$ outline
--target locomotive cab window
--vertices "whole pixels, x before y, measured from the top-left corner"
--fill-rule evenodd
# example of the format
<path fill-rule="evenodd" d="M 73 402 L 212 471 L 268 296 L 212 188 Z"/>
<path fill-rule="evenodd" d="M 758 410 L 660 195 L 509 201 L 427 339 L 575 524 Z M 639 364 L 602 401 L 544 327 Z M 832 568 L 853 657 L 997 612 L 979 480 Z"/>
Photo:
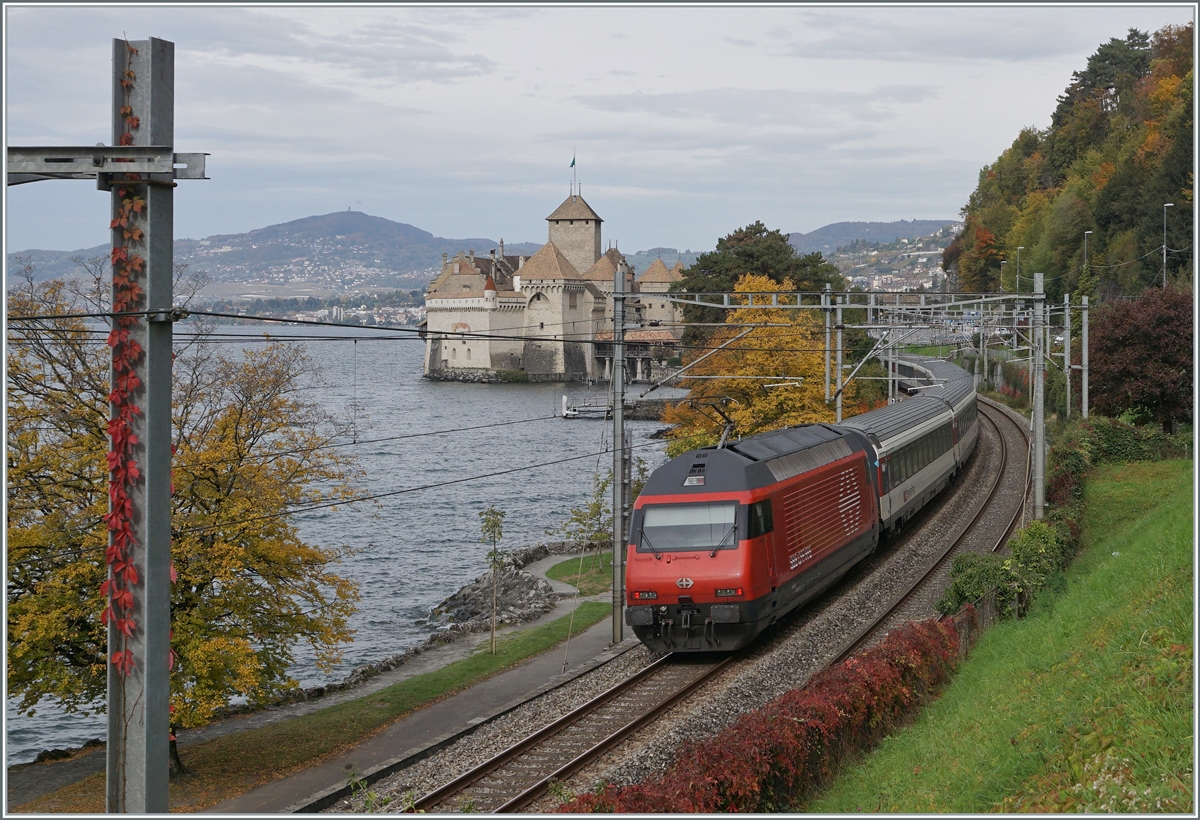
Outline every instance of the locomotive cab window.
<path fill-rule="evenodd" d="M 770 499 L 765 499 L 751 505 L 748 510 L 749 519 L 748 538 L 753 539 L 773 531 L 773 525 Z"/>
<path fill-rule="evenodd" d="M 647 505 L 642 511 L 641 525 L 635 533 L 638 552 L 667 552 L 733 549 L 737 548 L 737 502 L 708 502 L 692 504 Z"/>

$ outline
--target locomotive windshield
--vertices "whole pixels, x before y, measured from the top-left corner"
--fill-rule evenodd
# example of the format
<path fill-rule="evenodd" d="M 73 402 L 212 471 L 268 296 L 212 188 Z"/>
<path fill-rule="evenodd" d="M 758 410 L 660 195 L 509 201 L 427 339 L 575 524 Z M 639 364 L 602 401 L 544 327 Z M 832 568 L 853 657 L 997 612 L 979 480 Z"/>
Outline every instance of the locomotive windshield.
<path fill-rule="evenodd" d="M 656 552 L 711 550 L 736 548 L 736 502 L 711 502 L 694 504 L 649 505 L 643 508 L 641 526 L 637 534 L 639 552 Z"/>

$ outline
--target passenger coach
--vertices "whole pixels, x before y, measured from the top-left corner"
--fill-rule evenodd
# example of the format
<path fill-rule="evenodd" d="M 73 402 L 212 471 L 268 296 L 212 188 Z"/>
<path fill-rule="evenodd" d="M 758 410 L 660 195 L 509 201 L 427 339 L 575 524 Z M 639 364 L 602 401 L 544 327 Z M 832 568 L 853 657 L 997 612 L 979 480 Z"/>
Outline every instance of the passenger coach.
<path fill-rule="evenodd" d="M 939 359 L 903 359 L 901 387 L 918 395 L 837 424 L 801 425 L 683 454 L 653 472 L 635 503 L 626 554 L 626 620 L 640 640 L 659 651 L 733 650 L 745 645 L 777 619 L 819 594 L 875 549 L 883 531 L 897 528 L 950 482 L 973 451 L 977 437 L 975 390 L 970 374 Z"/>

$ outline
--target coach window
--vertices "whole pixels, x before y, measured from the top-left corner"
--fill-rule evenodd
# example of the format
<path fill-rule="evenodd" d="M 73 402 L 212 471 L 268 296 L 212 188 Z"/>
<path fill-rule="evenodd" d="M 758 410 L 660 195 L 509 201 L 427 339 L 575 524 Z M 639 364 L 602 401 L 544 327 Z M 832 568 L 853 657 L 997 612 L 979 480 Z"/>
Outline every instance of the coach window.
<path fill-rule="evenodd" d="M 771 509 L 771 503 L 769 499 L 765 499 L 750 506 L 749 511 L 749 531 L 748 538 L 752 539 L 771 532 L 773 528 Z"/>

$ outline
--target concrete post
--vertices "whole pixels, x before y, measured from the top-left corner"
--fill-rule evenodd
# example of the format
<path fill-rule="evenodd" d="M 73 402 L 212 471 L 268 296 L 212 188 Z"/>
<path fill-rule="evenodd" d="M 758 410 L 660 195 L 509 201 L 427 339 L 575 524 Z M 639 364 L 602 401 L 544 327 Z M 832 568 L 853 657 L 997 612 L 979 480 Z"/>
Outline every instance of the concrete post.
<path fill-rule="evenodd" d="M 127 635 L 117 628 L 116 617 L 108 622 L 107 770 L 106 803 L 108 813 L 164 813 L 168 812 L 170 565 L 171 513 L 171 384 L 172 328 L 169 314 L 173 300 L 173 174 L 144 175 L 144 181 L 112 186 L 112 216 L 117 219 L 123 203 L 118 187 L 146 201 L 141 240 L 125 239 L 120 226 L 113 231 L 113 243 L 144 259 L 144 271 L 129 270 L 129 280 L 143 291 L 139 310 L 162 310 L 162 315 L 141 316 L 128 323 L 129 339 L 144 351 L 131 362 L 141 385 L 129 392 L 128 403 L 142 411 L 128 418 L 128 430 L 139 441 L 129 452 L 129 461 L 137 463 L 142 477 L 125 485 L 132 508 L 129 518 L 133 529 L 127 552 L 138 574 L 136 583 L 123 582 L 133 592 L 132 633 Z M 112 40 L 113 70 L 112 141 L 119 146 L 124 134 L 131 134 L 134 145 L 173 146 L 174 43 L 154 38 L 140 41 Z M 126 675 L 111 659 L 132 652 L 132 665 Z M 139 127 L 131 128 L 122 109 L 127 103 L 140 121 Z M 129 285 L 114 286 L 114 300 L 127 297 Z M 115 473 L 110 476 L 110 487 L 123 481 Z M 110 546 L 114 547 L 118 536 L 110 531 Z M 134 77 L 129 91 L 121 82 Z M 114 373 L 118 363 L 119 354 L 114 347 Z"/>
<path fill-rule="evenodd" d="M 1088 308 L 1089 297 L 1085 295 L 1081 297 L 1082 307 L 1081 352 L 1081 371 L 1082 375 L 1081 396 L 1081 412 L 1083 420 L 1089 417 L 1089 391 L 1088 356 L 1088 327 L 1089 323 L 1088 316 L 1089 306 Z"/>
<path fill-rule="evenodd" d="M 1042 345 L 1043 341 L 1043 273 L 1034 273 L 1034 302 L 1032 314 L 1032 341 L 1033 345 L 1032 374 L 1034 383 L 1032 413 L 1032 422 L 1034 438 L 1034 517 L 1037 521 L 1045 517 L 1045 437 L 1044 414 L 1044 366 Z"/>
<path fill-rule="evenodd" d="M 612 505 L 613 539 L 612 640 L 615 645 L 623 640 L 623 596 L 624 576 L 623 568 L 627 534 L 623 529 L 625 502 L 624 494 L 625 456 L 623 403 L 624 404 L 625 347 L 624 343 L 625 303 L 625 287 L 623 271 L 618 267 L 614 276 L 614 331 L 613 336 L 614 346 L 612 384 L 613 418 L 613 456 Z"/>

